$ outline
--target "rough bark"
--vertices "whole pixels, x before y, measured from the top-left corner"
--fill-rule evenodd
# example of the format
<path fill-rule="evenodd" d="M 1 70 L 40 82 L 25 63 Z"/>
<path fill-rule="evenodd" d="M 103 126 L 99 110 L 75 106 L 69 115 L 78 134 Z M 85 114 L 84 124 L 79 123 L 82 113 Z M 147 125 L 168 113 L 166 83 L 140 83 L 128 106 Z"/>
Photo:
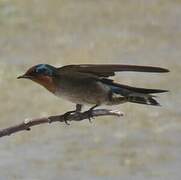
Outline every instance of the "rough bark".
<path fill-rule="evenodd" d="M 31 129 L 31 127 L 46 123 L 60 122 L 64 122 L 68 124 L 68 122 L 75 121 L 82 121 L 87 119 L 91 120 L 89 119 L 100 116 L 123 116 L 123 113 L 119 112 L 120 111 L 115 111 L 104 109 L 96 109 L 91 111 L 91 116 L 89 111 L 87 111 L 79 113 L 70 113 L 72 114 L 67 113 L 59 115 L 52 116 L 39 118 L 29 119 L 24 120 L 22 123 L 0 130 L 0 137 L 7 136 L 22 131 L 30 131 Z"/>

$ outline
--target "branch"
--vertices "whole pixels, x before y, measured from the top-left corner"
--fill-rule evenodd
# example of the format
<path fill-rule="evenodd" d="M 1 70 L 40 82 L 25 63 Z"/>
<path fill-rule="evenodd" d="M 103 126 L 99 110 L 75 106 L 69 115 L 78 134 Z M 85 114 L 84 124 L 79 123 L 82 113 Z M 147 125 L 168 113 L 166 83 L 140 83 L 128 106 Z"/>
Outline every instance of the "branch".
<path fill-rule="evenodd" d="M 37 118 L 28 120 L 27 118 L 24 122 L 23 122 L 19 124 L 12 126 L 8 128 L 2 129 L 0 131 L 0 137 L 7 136 L 8 136 L 17 132 L 26 130 L 29 131 L 31 130 L 31 127 L 42 124 L 46 123 L 61 122 L 74 121 L 81 121 L 86 119 L 90 119 L 90 112 L 88 111 L 84 111 L 86 112 L 68 114 L 67 116 L 67 113 L 60 115 L 53 116 L 47 117 Z M 105 109 L 95 109 L 97 110 L 92 110 L 91 114 L 91 118 L 93 118 L 99 116 L 119 116 L 117 117 L 123 116 L 123 113 L 116 111 L 109 110 Z"/>

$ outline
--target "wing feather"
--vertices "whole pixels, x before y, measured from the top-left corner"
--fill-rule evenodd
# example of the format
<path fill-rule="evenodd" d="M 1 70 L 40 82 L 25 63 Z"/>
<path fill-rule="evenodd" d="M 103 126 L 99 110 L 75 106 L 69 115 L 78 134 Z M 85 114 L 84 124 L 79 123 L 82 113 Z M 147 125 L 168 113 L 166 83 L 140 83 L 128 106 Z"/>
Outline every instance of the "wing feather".
<path fill-rule="evenodd" d="M 115 72 L 126 71 L 130 71 L 145 72 L 158 73 L 162 73 L 169 72 L 169 70 L 164 68 L 159 67 L 147 66 L 132 65 L 128 65 L 110 64 L 103 65 L 101 64 L 81 64 L 77 65 L 69 65 L 58 68 L 57 69 L 61 71 L 71 71 L 85 73 L 93 74 L 101 77 L 105 77 L 114 76 L 115 74 Z"/>

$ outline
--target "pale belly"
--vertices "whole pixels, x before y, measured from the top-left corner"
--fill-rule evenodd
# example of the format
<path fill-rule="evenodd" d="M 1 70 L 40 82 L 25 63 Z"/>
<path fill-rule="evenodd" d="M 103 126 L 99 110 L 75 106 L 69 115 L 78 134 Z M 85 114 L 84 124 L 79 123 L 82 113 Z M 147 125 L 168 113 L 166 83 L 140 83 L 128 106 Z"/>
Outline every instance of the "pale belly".
<path fill-rule="evenodd" d="M 61 97 L 74 103 L 79 104 L 87 104 L 96 105 L 106 104 L 109 102 L 109 98 L 110 88 L 106 85 L 100 82 L 92 82 L 94 83 L 82 84 L 78 85 L 68 84 L 60 85 L 60 86 L 56 92 L 55 95 L 59 97 Z"/>

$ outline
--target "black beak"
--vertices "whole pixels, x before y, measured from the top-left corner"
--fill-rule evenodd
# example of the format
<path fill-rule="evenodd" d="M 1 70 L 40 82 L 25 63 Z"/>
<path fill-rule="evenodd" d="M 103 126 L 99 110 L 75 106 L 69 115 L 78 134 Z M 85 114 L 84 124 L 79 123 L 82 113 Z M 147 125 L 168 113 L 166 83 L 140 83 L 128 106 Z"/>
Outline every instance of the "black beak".
<path fill-rule="evenodd" d="M 30 79 L 31 77 L 31 76 L 24 74 L 25 75 L 18 76 L 17 79 L 25 78 L 26 79 Z"/>

